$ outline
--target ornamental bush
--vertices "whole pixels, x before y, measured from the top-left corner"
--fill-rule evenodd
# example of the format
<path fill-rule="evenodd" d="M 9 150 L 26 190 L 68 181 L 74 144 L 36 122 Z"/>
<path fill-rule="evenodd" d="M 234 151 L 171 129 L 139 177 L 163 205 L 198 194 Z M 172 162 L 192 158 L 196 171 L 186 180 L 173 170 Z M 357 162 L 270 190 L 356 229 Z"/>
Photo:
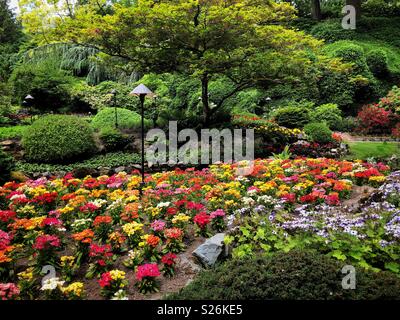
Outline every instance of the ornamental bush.
<path fill-rule="evenodd" d="M 62 163 L 85 156 L 94 152 L 96 148 L 93 136 L 93 132 L 88 123 L 76 116 L 62 115 L 49 115 L 38 119 L 23 133 L 22 144 L 25 151 L 26 158 L 30 161 L 36 162 L 55 163 Z"/>
<path fill-rule="evenodd" d="M 287 253 L 280 252 L 268 257 L 258 255 L 250 259 L 233 259 L 211 270 L 204 271 L 191 283 L 177 294 L 169 295 L 167 299 L 198 300 L 246 300 L 250 299 L 269 300 L 335 300 L 358 299 L 363 300 L 386 299 L 400 299 L 400 278 L 389 272 L 381 272 L 377 273 L 363 269 L 356 269 L 356 290 L 342 289 L 342 280 L 344 275 L 341 271 L 345 263 L 333 259 L 319 253 L 310 251 L 293 250 Z"/>
<path fill-rule="evenodd" d="M 389 70 L 388 69 L 388 58 L 386 52 L 382 50 L 378 49 L 376 50 L 372 50 L 367 53 L 366 58 L 367 63 L 370 70 L 375 76 L 379 77 L 383 77 L 388 74 Z"/>
<path fill-rule="evenodd" d="M 333 141 L 332 135 L 332 131 L 329 128 L 325 123 L 309 123 L 304 127 L 304 131 L 305 133 L 312 142 L 323 143 L 329 143 Z"/>
<path fill-rule="evenodd" d="M 135 112 L 125 109 L 121 108 L 117 108 L 117 120 L 119 129 L 132 129 L 132 130 L 140 128 L 141 124 L 141 118 L 139 114 Z M 106 107 L 101 110 L 93 119 L 91 124 L 93 128 L 98 129 L 96 130 L 101 130 L 105 128 L 115 128 L 115 109 L 110 107 Z M 148 127 L 151 125 L 149 120 L 145 120 L 145 126 Z"/>
<path fill-rule="evenodd" d="M 116 129 L 111 127 L 107 127 L 103 129 L 102 128 L 99 135 L 100 139 L 103 144 L 106 151 L 109 152 L 120 150 L 128 144 L 129 140 L 127 136 L 121 133 Z"/>
<path fill-rule="evenodd" d="M 310 113 L 309 109 L 305 106 L 288 106 L 277 109 L 274 113 L 274 120 L 281 126 L 289 128 L 301 128 L 311 120 Z"/>
<path fill-rule="evenodd" d="M 337 130 L 338 130 L 342 121 L 341 111 L 336 104 L 329 103 L 329 104 L 320 105 L 312 112 L 311 117 L 314 123 L 315 122 L 324 122 L 328 125 L 330 129 Z"/>
<path fill-rule="evenodd" d="M 391 111 L 378 106 L 379 105 L 366 105 L 358 112 L 357 119 L 359 123 L 359 127 L 358 130 L 365 133 L 386 133 L 390 131 L 391 124 L 393 115 Z"/>
<path fill-rule="evenodd" d="M 5 182 L 9 179 L 10 175 L 10 171 L 14 168 L 14 161 L 12 156 L 10 156 L 7 154 L 0 148 L 0 183 L 4 183 Z"/>

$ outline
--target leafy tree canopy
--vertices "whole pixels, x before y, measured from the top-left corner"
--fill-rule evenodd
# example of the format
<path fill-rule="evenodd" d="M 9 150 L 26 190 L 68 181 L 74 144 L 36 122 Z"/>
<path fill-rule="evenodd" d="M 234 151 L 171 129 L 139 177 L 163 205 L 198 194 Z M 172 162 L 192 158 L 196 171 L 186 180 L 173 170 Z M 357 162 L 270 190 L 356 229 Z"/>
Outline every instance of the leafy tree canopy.
<path fill-rule="evenodd" d="M 341 67 L 336 59 L 329 59 L 320 54 L 321 42 L 304 33 L 291 29 L 287 25 L 295 16 L 295 9 L 288 3 L 269 0 L 170 0 L 166 1 L 144 0 L 135 2 L 117 1 L 113 3 L 103 0 L 78 2 L 73 6 L 67 1 L 53 1 L 44 8 L 37 1 L 23 0 L 24 4 L 22 18 L 25 26 L 35 37 L 37 43 L 56 42 L 63 41 L 93 47 L 108 55 L 125 59 L 138 71 L 145 73 L 179 72 L 199 79 L 202 85 L 201 98 L 205 123 L 220 108 L 227 99 L 242 90 L 257 85 L 266 86 L 282 82 L 314 81 L 320 77 L 320 68 Z M 209 84 L 212 78 L 223 76 L 234 83 L 233 88 L 220 97 L 218 103 L 209 105 Z"/>

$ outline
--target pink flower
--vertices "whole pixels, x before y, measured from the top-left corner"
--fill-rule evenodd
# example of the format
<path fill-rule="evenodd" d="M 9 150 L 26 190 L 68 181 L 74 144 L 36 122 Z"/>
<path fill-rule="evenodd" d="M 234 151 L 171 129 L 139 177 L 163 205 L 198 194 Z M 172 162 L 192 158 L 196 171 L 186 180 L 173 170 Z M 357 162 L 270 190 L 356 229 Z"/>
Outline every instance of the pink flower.
<path fill-rule="evenodd" d="M 138 267 L 136 274 L 136 278 L 138 281 L 142 281 L 143 278 L 150 277 L 156 277 L 160 276 L 160 272 L 158 268 L 157 264 L 153 263 L 155 264 L 145 264 Z"/>
<path fill-rule="evenodd" d="M 161 220 L 156 220 L 151 223 L 151 229 L 152 229 L 157 232 L 162 231 L 165 227 L 166 223 Z"/>
<path fill-rule="evenodd" d="M 0 283 L 0 300 L 9 300 L 14 298 L 19 295 L 20 291 L 18 287 L 13 283 Z"/>
<path fill-rule="evenodd" d="M 217 211 L 211 212 L 210 216 L 212 220 L 213 219 L 219 217 L 224 217 L 225 215 L 225 214 L 224 210 L 220 209 L 215 210 Z"/>

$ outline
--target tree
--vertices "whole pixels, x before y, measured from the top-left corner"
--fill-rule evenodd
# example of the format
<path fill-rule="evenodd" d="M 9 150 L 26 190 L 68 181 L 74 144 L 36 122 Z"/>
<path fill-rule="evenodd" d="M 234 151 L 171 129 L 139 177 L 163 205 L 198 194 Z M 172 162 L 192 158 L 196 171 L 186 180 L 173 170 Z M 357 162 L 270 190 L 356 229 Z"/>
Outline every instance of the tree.
<path fill-rule="evenodd" d="M 0 0 L 0 82 L 5 81 L 10 73 L 14 58 L 14 53 L 18 51 L 18 48 L 23 39 L 21 27 L 16 21 L 13 13 L 9 8 L 8 4 L 9 0 Z"/>
<path fill-rule="evenodd" d="M 354 6 L 356 11 L 356 15 L 357 19 L 361 17 L 361 7 L 362 1 L 360 0 L 346 0 L 346 5 L 350 5 Z"/>
<path fill-rule="evenodd" d="M 320 0 L 311 0 L 311 12 L 312 18 L 319 21 L 322 17 L 321 10 Z"/>
<path fill-rule="evenodd" d="M 33 30 L 32 25 L 28 26 L 37 37 L 41 37 L 40 41 L 65 41 L 96 48 L 110 56 L 122 58 L 132 64 L 136 70 L 146 73 L 176 72 L 199 79 L 202 89 L 201 94 L 204 122 L 208 123 L 212 115 L 221 108 L 225 101 L 244 89 L 261 84 L 265 86 L 278 83 L 300 81 L 307 77 L 319 77 L 318 65 L 328 62 L 319 52 L 322 43 L 307 35 L 285 26 L 294 16 L 295 9 L 287 3 L 268 0 L 170 0 L 166 1 L 142 0 L 133 5 L 111 4 L 106 1 L 89 1 L 85 4 L 76 6 L 73 13 L 60 17 L 54 14 L 46 19 L 50 19 L 46 29 Z M 211 79 L 224 76 L 235 85 L 212 106 L 209 100 L 209 86 Z"/>

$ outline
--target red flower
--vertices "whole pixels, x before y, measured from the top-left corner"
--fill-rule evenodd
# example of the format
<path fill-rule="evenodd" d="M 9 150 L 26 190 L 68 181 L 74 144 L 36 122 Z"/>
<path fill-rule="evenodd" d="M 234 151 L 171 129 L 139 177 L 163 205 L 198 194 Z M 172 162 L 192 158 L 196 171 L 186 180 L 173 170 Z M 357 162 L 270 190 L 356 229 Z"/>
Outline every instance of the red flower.
<path fill-rule="evenodd" d="M 195 216 L 193 221 L 202 229 L 206 227 L 210 222 L 211 220 L 210 216 L 205 213 L 207 212 L 201 212 Z"/>
<path fill-rule="evenodd" d="M 80 207 L 80 211 L 85 213 L 92 212 L 93 212 L 100 208 L 98 207 L 92 203 L 88 203 L 85 205 Z"/>
<path fill-rule="evenodd" d="M 62 221 L 56 218 L 46 218 L 42 221 L 41 226 L 41 227 L 50 226 L 58 226 L 62 225 Z"/>
<path fill-rule="evenodd" d="M 328 195 L 325 198 L 325 200 L 326 204 L 331 205 L 339 205 L 340 203 L 340 201 L 338 193 L 332 193 Z"/>
<path fill-rule="evenodd" d="M 4 211 L 0 210 L 0 221 L 3 222 L 8 222 L 16 217 L 16 213 L 15 212 L 10 210 L 6 210 Z"/>
<path fill-rule="evenodd" d="M 168 207 L 166 213 L 169 215 L 175 215 L 178 211 L 178 209 L 174 207 Z"/>
<path fill-rule="evenodd" d="M 161 262 L 166 265 L 171 266 L 175 264 L 176 262 L 177 255 L 172 253 L 167 253 L 162 257 Z"/>
<path fill-rule="evenodd" d="M 61 243 L 59 238 L 57 236 L 51 235 L 43 235 L 37 237 L 34 244 L 33 243 L 33 248 L 39 250 L 47 249 L 53 247 L 59 247 Z"/>
<path fill-rule="evenodd" d="M 138 281 L 142 281 L 143 278 L 150 277 L 155 277 L 160 276 L 160 272 L 158 268 L 157 264 L 153 263 L 155 264 L 145 264 L 137 267 L 136 278 Z"/>
<path fill-rule="evenodd" d="M 98 281 L 99 285 L 103 288 L 109 286 L 110 286 L 111 282 L 112 282 L 112 278 L 111 277 L 110 272 L 106 272 L 102 274 L 100 279 Z"/>
<path fill-rule="evenodd" d="M 282 198 L 286 202 L 290 203 L 294 203 L 296 200 L 296 195 L 293 193 L 289 193 L 282 195 L 281 199 Z"/>

